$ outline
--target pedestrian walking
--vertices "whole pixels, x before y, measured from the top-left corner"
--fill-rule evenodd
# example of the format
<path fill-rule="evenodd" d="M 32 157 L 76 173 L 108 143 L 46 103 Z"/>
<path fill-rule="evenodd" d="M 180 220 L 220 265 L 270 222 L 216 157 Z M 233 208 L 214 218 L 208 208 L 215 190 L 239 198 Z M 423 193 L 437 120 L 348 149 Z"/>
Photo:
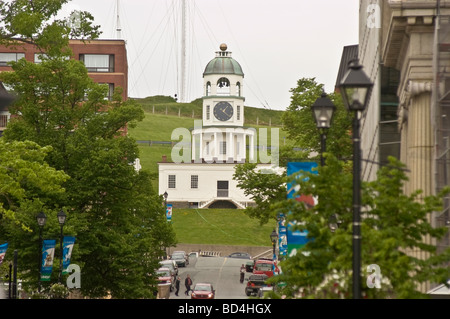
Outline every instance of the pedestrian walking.
<path fill-rule="evenodd" d="M 177 276 L 175 283 L 175 287 L 176 289 L 175 294 L 177 297 L 179 292 L 180 286 L 180 278 L 181 280 L 180 276 Z"/>
<path fill-rule="evenodd" d="M 240 283 L 243 283 L 244 281 L 244 280 L 246 269 L 243 263 L 240 269 Z"/>
<path fill-rule="evenodd" d="M 188 295 L 190 290 L 191 290 L 192 281 L 189 274 L 187 274 L 187 276 L 185 280 L 185 284 L 186 288 L 185 295 Z"/>

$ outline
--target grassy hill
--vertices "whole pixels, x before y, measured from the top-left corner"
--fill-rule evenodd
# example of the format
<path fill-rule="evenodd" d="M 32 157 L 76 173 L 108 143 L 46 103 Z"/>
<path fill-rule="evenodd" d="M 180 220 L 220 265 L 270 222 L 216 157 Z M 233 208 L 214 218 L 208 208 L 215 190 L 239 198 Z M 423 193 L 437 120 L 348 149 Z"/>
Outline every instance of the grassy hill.
<path fill-rule="evenodd" d="M 177 103 L 174 98 L 166 96 L 153 96 L 140 99 L 134 99 L 141 104 L 145 112 L 155 114 L 160 114 L 169 115 L 192 118 L 201 119 L 202 115 L 202 99 L 197 99 L 189 103 Z M 253 125 L 272 126 L 282 127 L 281 116 L 284 111 L 263 109 L 249 106 L 245 106 L 245 125 L 249 126 Z"/>
<path fill-rule="evenodd" d="M 140 157 L 142 167 L 154 173 L 158 173 L 158 167 L 157 163 L 161 161 L 164 154 L 170 162 L 171 158 L 172 144 L 166 144 L 154 143 L 149 141 L 166 142 L 171 142 L 171 136 L 174 129 L 179 128 L 184 128 L 189 129 L 194 127 L 194 121 L 201 119 L 201 115 L 202 109 L 201 100 L 197 100 L 190 103 L 177 103 L 172 97 L 158 96 L 141 99 L 136 99 L 142 106 L 145 112 L 145 119 L 138 123 L 137 127 L 129 130 L 129 135 L 139 141 Z M 270 146 L 271 128 L 279 128 L 280 145 L 286 137 L 286 133 L 281 128 L 281 117 L 282 111 L 274 111 L 249 107 L 245 107 L 245 126 L 254 128 L 258 131 L 259 128 L 268 128 L 268 142 Z M 146 144 L 141 141 L 148 141 Z M 260 125 L 255 125 L 257 121 Z M 268 126 L 266 122 L 272 125 Z M 179 141 L 172 141 L 176 143 Z"/>
<path fill-rule="evenodd" d="M 201 210 L 193 209 L 174 209 L 172 219 L 178 242 L 190 244 L 244 245 L 251 246 L 271 246 L 269 236 L 275 225 L 274 221 L 263 226 L 259 225 L 259 221 L 248 217 L 242 210 L 216 209 Z M 138 123 L 137 127 L 129 129 L 129 135 L 139 141 L 156 141 L 171 142 L 172 131 L 176 128 L 193 128 L 195 120 L 201 119 L 202 109 L 201 99 L 188 103 L 177 103 L 172 97 L 156 96 L 143 99 L 136 99 L 142 106 L 145 112 L 145 117 L 143 121 Z M 262 128 L 268 128 L 268 136 L 270 140 L 270 128 L 279 128 L 280 142 L 286 137 L 286 133 L 281 130 L 281 117 L 282 111 L 274 111 L 249 107 L 245 106 L 245 123 L 247 127 Z M 157 175 L 158 167 L 157 163 L 161 161 L 164 154 L 170 162 L 171 158 L 172 144 L 163 144 L 151 142 L 139 142 L 140 160 L 143 168 Z M 155 178 L 153 185 L 154 189 L 158 190 L 158 182 Z"/>

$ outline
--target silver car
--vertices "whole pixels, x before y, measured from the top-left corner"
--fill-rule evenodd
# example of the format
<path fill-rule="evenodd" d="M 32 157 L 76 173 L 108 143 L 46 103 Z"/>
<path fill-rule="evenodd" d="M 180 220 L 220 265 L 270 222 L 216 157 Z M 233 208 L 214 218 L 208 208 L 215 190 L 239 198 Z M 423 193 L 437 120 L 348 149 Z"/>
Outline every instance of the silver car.
<path fill-rule="evenodd" d="M 173 260 L 162 260 L 164 261 L 160 261 L 160 263 L 161 267 L 165 267 L 169 268 L 171 272 L 174 277 L 178 275 L 178 267 L 177 263 Z"/>

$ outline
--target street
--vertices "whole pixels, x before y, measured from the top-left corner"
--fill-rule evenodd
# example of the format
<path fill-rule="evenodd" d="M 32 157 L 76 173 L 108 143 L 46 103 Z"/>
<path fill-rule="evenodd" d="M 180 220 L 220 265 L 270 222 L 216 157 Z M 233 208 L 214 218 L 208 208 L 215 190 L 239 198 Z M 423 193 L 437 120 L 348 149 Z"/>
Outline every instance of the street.
<path fill-rule="evenodd" d="M 190 264 L 186 267 L 179 267 L 179 275 L 181 279 L 179 295 L 177 298 L 174 291 L 170 293 L 170 299 L 190 299 L 191 297 L 184 294 L 186 290 L 184 283 L 185 279 L 188 273 L 193 281 L 193 285 L 191 288 L 197 283 L 204 282 L 208 282 L 212 284 L 216 292 L 216 299 L 247 299 L 244 289 L 246 283 L 245 279 L 242 285 L 239 281 L 239 272 L 241 265 L 249 261 L 248 259 L 242 259 L 222 257 L 200 257 L 198 258 L 190 258 Z M 247 279 L 250 273 L 246 273 L 246 277 Z"/>

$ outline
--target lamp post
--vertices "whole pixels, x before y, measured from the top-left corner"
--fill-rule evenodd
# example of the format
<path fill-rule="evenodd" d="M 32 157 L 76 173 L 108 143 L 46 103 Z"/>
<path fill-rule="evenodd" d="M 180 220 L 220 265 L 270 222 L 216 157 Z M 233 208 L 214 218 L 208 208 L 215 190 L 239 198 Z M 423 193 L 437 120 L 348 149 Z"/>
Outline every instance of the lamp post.
<path fill-rule="evenodd" d="M 166 190 L 163 195 L 165 203 L 165 207 L 167 210 L 167 202 L 168 194 Z"/>
<path fill-rule="evenodd" d="M 166 217 L 167 219 L 167 202 L 168 194 L 166 190 L 163 195 L 164 199 L 164 204 Z M 168 254 L 167 247 L 164 247 L 164 250 L 166 254 L 166 259 L 169 255 Z"/>
<path fill-rule="evenodd" d="M 62 283 L 62 273 L 63 249 L 63 227 L 65 223 L 66 219 L 66 215 L 62 209 L 58 212 L 57 217 L 61 228 L 60 237 L 60 268 L 59 279 L 59 283 Z"/>
<path fill-rule="evenodd" d="M 353 125 L 353 299 L 361 299 L 361 293 L 360 274 L 361 268 L 361 231 L 360 227 L 361 193 L 360 181 L 361 177 L 361 157 L 359 112 L 363 112 L 366 107 L 372 91 L 373 84 L 363 70 L 358 60 L 350 61 L 349 69 L 342 79 L 339 87 L 345 104 L 348 111 L 354 112 Z"/>
<path fill-rule="evenodd" d="M 46 215 L 42 212 L 40 212 L 36 217 L 39 228 L 39 252 L 38 271 L 38 292 L 42 291 L 41 290 L 41 275 L 42 255 L 42 230 L 46 223 Z"/>
<path fill-rule="evenodd" d="M 272 241 L 273 251 L 273 258 L 275 262 L 276 256 L 276 241 L 278 237 L 278 235 L 275 229 L 274 229 L 270 235 L 271 243 Z"/>
<path fill-rule="evenodd" d="M 319 130 L 321 137 L 321 166 L 324 166 L 325 162 L 324 161 L 323 154 L 326 150 L 326 134 L 328 130 L 331 126 L 332 119 L 336 108 L 332 101 L 330 100 L 324 91 L 321 96 L 315 102 L 312 107 L 313 116 L 316 122 L 316 125 Z"/>

